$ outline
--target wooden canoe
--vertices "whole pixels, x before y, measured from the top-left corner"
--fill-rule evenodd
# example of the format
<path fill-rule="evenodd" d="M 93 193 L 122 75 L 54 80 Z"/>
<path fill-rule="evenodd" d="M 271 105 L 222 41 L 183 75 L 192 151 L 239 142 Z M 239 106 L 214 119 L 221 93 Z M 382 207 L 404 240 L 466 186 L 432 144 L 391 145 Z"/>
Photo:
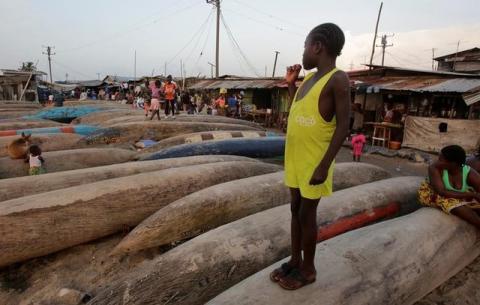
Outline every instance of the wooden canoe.
<path fill-rule="evenodd" d="M 136 155 L 134 151 L 111 148 L 86 148 L 84 149 L 79 149 L 55 151 L 42 153 L 42 156 L 45 160 L 44 168 L 46 169 L 46 172 L 57 172 L 92 167 L 113 164 L 121 163 L 133 160 Z M 7 178 L 20 177 L 28 175 L 28 163 L 25 163 L 24 160 L 13 160 L 8 157 L 0 158 L 0 178 Z"/>
<path fill-rule="evenodd" d="M 182 134 L 189 133 L 206 131 L 227 130 L 251 130 L 258 131 L 258 129 L 249 126 L 218 123 L 188 122 L 162 121 L 151 121 L 123 123 L 119 123 L 103 129 L 85 138 L 86 144 L 113 143 L 122 143 L 131 142 L 133 143 L 143 139 L 147 139 L 156 141 Z"/>
<path fill-rule="evenodd" d="M 78 117 L 70 123 L 75 124 L 100 125 L 109 120 L 115 118 L 119 117 L 132 116 L 142 116 L 142 114 L 144 119 L 145 117 L 143 111 L 130 109 L 109 109 L 109 110 L 98 112 L 91 113 L 80 117 Z"/>
<path fill-rule="evenodd" d="M 217 154 L 226 155 L 237 155 L 255 158 L 269 158 L 280 157 L 284 155 L 285 147 L 285 138 L 276 136 L 274 137 L 250 138 L 237 138 L 222 140 L 184 144 L 172 147 L 156 152 L 148 154 L 139 154 L 139 160 L 151 160 L 190 156 L 199 155 L 213 155 Z"/>
<path fill-rule="evenodd" d="M 131 162 L 102 166 L 44 174 L 40 180 L 37 176 L 29 176 L 6 179 L 0 179 L 0 201 L 12 199 L 46 192 L 89 183 L 115 178 L 172 168 L 183 167 L 193 165 L 209 163 L 233 161 L 249 161 L 253 162 L 256 160 L 238 156 L 225 156 L 217 155 L 215 156 L 200 156 L 162 160 L 157 160 L 141 162 Z"/>
<path fill-rule="evenodd" d="M 100 106 L 96 106 L 88 105 L 89 106 L 65 107 L 52 107 L 38 112 L 32 115 L 27 116 L 24 118 L 33 119 L 60 120 L 72 119 L 83 116 L 88 114 L 106 110 Z"/>
<path fill-rule="evenodd" d="M 147 148 L 142 150 L 142 153 L 150 153 L 159 151 L 170 147 L 184 144 L 204 142 L 205 141 L 221 140 L 235 138 L 255 138 L 273 136 L 278 136 L 277 133 L 261 131 L 213 131 L 209 132 L 205 132 L 185 134 L 180 135 L 162 140 L 156 144 Z"/>
<path fill-rule="evenodd" d="M 290 203 L 290 191 L 284 184 L 284 171 L 281 172 L 246 178 L 215 185 L 186 196 L 161 209 L 146 219 L 124 238 L 112 254 L 122 254 L 162 245 L 189 238 L 211 229 L 261 211 L 281 205 Z M 384 170 L 376 166 L 360 163 L 341 163 L 336 165 L 334 176 L 334 191 L 388 178 L 390 175 Z"/>
<path fill-rule="evenodd" d="M 73 149 L 76 148 L 80 148 L 81 146 L 79 142 L 82 136 L 75 134 L 69 134 L 60 133 L 56 134 L 36 134 L 31 137 L 31 144 L 36 144 L 40 146 L 43 152 L 63 150 Z M 0 157 L 4 157 L 8 156 L 7 146 L 13 141 L 20 138 L 20 136 L 7 136 L 5 137 L 0 137 Z"/>
<path fill-rule="evenodd" d="M 33 128 L 54 127 L 63 126 L 66 124 L 62 124 L 57 122 L 46 120 L 30 120 L 20 119 L 17 119 L 13 120 L 0 120 L 0 131 L 9 130 L 26 129 Z"/>
<path fill-rule="evenodd" d="M 99 128 L 94 126 L 86 125 L 63 125 L 65 126 L 57 127 L 31 128 L 29 129 L 16 129 L 4 130 L 0 131 L 0 137 L 7 136 L 21 135 L 22 133 L 29 134 L 62 133 L 75 133 L 84 136 L 91 134 L 99 130 Z"/>
<path fill-rule="evenodd" d="M 233 304 L 237 305 L 274 304 L 284 305 L 291 304 L 301 305 L 314 304 L 320 300 L 323 305 L 351 304 L 360 305 L 374 304 L 409 305 L 417 301 L 436 287 L 454 275 L 471 262 L 480 254 L 477 229 L 456 217 L 431 208 L 423 208 L 412 214 L 347 233 L 323 243 L 317 246 L 315 262 L 319 271 L 317 275 L 316 282 L 297 291 L 286 291 L 269 281 L 269 273 L 283 262 L 279 262 L 265 269 L 226 291 L 206 304 L 212 305 Z"/>
<path fill-rule="evenodd" d="M 190 240 L 154 259 L 144 263 L 124 277 L 120 278 L 100 291 L 90 304 L 116 305 L 128 300 L 125 304 L 157 304 L 162 303 L 187 305 L 202 304 L 242 280 L 281 259 L 288 256 L 290 245 L 290 205 L 283 205 L 238 220 L 215 229 Z M 423 177 L 399 177 L 371 183 L 336 192 L 330 197 L 322 199 L 318 209 L 317 220 L 321 227 L 331 225 L 348 217 L 359 215 L 370 217 L 370 222 L 363 223 L 363 225 L 380 220 L 386 213 L 375 214 L 376 208 L 386 207 L 393 204 L 397 206 L 396 214 L 389 214 L 390 217 L 416 209 L 416 194 Z M 399 255 L 405 256 L 406 251 L 400 251 Z"/>
<path fill-rule="evenodd" d="M 278 166 L 261 162 L 233 161 L 235 162 L 221 162 L 184 167 L 180 169 L 174 168 L 97 182 L 0 202 L 0 249 L 0 267 L 31 258 L 44 255 L 121 231 L 136 225 L 151 214 L 166 205 L 184 196 L 203 188 L 226 181 L 278 171 Z"/>
<path fill-rule="evenodd" d="M 191 122 L 219 123 L 240 125 L 244 125 L 253 127 L 259 129 L 264 129 L 259 124 L 254 122 L 243 120 L 222 116 L 203 115 L 176 115 L 175 119 L 171 118 L 166 119 L 162 116 L 162 120 L 168 121 Z M 137 111 L 135 115 L 128 114 L 127 116 L 122 116 L 110 118 L 110 119 L 100 123 L 101 126 L 109 126 L 120 123 L 133 122 L 140 122 L 145 120 L 144 114 L 139 114 Z"/>

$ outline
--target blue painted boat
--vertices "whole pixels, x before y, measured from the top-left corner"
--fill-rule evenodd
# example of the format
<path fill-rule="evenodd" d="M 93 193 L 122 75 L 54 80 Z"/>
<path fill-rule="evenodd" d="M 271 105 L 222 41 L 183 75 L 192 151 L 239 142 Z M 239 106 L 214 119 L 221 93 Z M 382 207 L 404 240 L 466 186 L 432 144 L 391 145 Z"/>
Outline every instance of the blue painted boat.
<path fill-rule="evenodd" d="M 59 120 L 72 120 L 78 117 L 84 116 L 91 113 L 107 110 L 103 107 L 99 106 L 78 106 L 76 107 L 54 107 L 44 110 L 38 112 L 32 115 L 24 116 L 24 118 L 29 119 L 38 119 Z"/>
<path fill-rule="evenodd" d="M 3 136 L 21 135 L 22 133 L 29 134 L 34 134 L 57 133 L 71 133 L 78 134 L 83 136 L 87 136 L 101 129 L 95 126 L 87 125 L 70 125 L 68 126 L 56 127 L 34 128 L 27 129 L 9 130 L 0 131 L 0 137 Z"/>
<path fill-rule="evenodd" d="M 235 155 L 256 158 L 272 158 L 284 156 L 285 144 L 285 137 L 264 137 L 262 138 L 240 138 L 184 144 L 168 148 L 151 154 L 147 154 L 140 157 L 140 160 L 152 160 L 200 155 Z"/>

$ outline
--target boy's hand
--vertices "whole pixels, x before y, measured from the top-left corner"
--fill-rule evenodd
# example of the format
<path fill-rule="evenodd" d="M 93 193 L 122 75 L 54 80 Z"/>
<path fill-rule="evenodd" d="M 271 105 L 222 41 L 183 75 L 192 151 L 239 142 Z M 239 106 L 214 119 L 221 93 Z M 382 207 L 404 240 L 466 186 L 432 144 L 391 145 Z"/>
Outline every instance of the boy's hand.
<path fill-rule="evenodd" d="M 287 72 L 285 78 L 287 82 L 287 83 L 291 84 L 295 84 L 295 83 L 297 80 L 300 72 L 302 68 L 302 66 L 298 64 L 295 64 L 295 65 L 287 67 Z"/>
<path fill-rule="evenodd" d="M 323 163 L 320 163 L 315 170 L 313 174 L 309 183 L 311 185 L 319 185 L 325 182 L 328 176 L 329 167 L 323 165 Z"/>

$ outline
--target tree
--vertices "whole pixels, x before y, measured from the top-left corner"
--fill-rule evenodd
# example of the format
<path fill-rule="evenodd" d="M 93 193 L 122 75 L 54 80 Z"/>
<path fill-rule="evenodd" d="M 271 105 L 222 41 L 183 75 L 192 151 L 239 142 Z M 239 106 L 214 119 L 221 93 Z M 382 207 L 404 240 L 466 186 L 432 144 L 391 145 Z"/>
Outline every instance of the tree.
<path fill-rule="evenodd" d="M 36 70 L 36 67 L 34 63 L 32 62 L 23 62 L 22 64 L 22 68 L 21 66 L 20 71 L 31 72 Z"/>

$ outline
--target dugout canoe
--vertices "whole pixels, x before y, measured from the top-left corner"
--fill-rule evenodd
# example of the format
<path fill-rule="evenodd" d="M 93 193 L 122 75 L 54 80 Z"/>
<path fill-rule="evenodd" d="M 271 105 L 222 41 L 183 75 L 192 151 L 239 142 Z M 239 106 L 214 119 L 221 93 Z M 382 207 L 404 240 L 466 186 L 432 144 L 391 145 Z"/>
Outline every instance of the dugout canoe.
<path fill-rule="evenodd" d="M 285 204 L 290 203 L 290 191 L 284 184 L 284 171 L 281 172 L 246 178 L 215 185 L 186 196 L 161 209 L 146 219 L 124 238 L 114 250 L 112 254 L 120 254 L 137 251 L 148 248 L 162 245 L 189 238 L 211 229 L 261 211 Z M 373 165 L 360 163 L 341 163 L 335 166 L 334 179 L 334 191 L 388 178 L 390 177 L 389 173 L 379 167 Z"/>
<path fill-rule="evenodd" d="M 157 304 L 161 303 L 189 305 L 194 304 L 203 304 L 226 289 L 288 255 L 290 246 L 290 205 L 283 205 L 241 219 L 215 229 L 190 240 L 151 261 L 145 262 L 127 275 L 118 279 L 100 291 L 90 304 L 114 305 L 121 304 Z M 407 213 L 417 208 L 416 195 L 418 187 L 424 178 L 420 177 L 399 177 L 371 183 L 336 192 L 330 197 L 324 198 L 319 205 L 317 217 L 321 230 L 325 228 L 337 228 L 333 232 L 337 234 L 360 227 L 387 217 Z M 402 251 L 398 255 L 405 255 L 406 251 Z"/>
<path fill-rule="evenodd" d="M 316 304 L 320 299 L 323 305 L 352 304 L 359 305 L 376 304 L 409 305 L 414 303 L 469 264 L 480 254 L 480 243 L 477 238 L 478 232 L 475 228 L 459 218 L 431 208 L 422 208 L 416 212 L 396 219 L 377 224 L 348 233 L 317 245 L 315 261 L 318 271 L 316 282 L 297 291 L 286 291 L 269 281 L 269 273 L 283 262 L 279 262 L 265 269 L 226 291 L 206 304 L 213 305 L 223 305 L 227 304 L 244 305 L 262 304 L 299 305 Z"/>
<path fill-rule="evenodd" d="M 21 129 L 36 128 L 52 127 L 65 126 L 65 124 L 47 120 L 32 120 L 18 119 L 12 120 L 8 119 L 10 120 L 0 120 L 0 131 L 11 130 Z"/>
<path fill-rule="evenodd" d="M 238 138 L 214 141 L 210 141 L 195 143 L 184 144 L 164 149 L 160 151 L 152 153 L 142 154 L 139 155 L 139 160 L 151 160 L 190 156 L 199 155 L 213 155 L 217 154 L 228 155 L 236 155 L 254 158 L 271 158 L 283 156 L 285 149 L 285 138 L 283 137 L 273 136 L 275 137 L 251 138 Z"/>
<path fill-rule="evenodd" d="M 36 134 L 30 137 L 31 144 L 36 144 L 40 146 L 43 152 L 63 150 L 73 149 L 76 148 L 80 148 L 81 146 L 79 142 L 82 136 L 75 134 L 67 134 L 60 133 L 56 134 Z M 4 157 L 8 156 L 7 146 L 13 141 L 20 138 L 20 136 L 7 136 L 5 137 L 0 137 L 0 157 Z"/>
<path fill-rule="evenodd" d="M 168 121 L 191 122 L 219 123 L 231 124 L 242 125 L 250 126 L 255 128 L 262 129 L 263 127 L 257 123 L 249 121 L 232 118 L 223 116 L 203 115 L 176 115 L 174 120 L 172 117 L 167 119 L 162 116 L 162 120 Z M 100 125 L 105 127 L 120 123 L 133 122 L 140 122 L 145 120 L 145 115 L 140 113 L 136 112 L 136 115 L 129 114 L 125 116 L 114 117 L 100 123 Z"/>
<path fill-rule="evenodd" d="M 42 156 L 45 160 L 44 169 L 45 167 L 46 172 L 58 172 L 113 164 L 122 163 L 133 160 L 134 156 L 136 155 L 134 151 L 112 148 L 85 148 L 83 149 L 78 149 L 55 151 L 42 153 Z M 0 158 L 0 178 L 7 178 L 20 177 L 28 175 L 28 169 L 29 165 L 22 160 L 13 160 L 8 157 Z"/>
<path fill-rule="evenodd" d="M 100 106 L 95 106 L 87 105 L 89 106 L 65 107 L 53 107 L 43 110 L 31 115 L 26 116 L 23 118 L 30 119 L 37 119 L 58 120 L 72 120 L 78 117 L 80 117 L 88 114 L 105 110 L 106 109 Z"/>
<path fill-rule="evenodd" d="M 157 160 L 141 162 L 131 162 L 74 170 L 44 174 L 40 180 L 37 176 L 30 176 L 5 179 L 0 179 L 0 201 L 12 199 L 65 188 L 109 179 L 172 168 L 183 167 L 193 165 L 209 163 L 233 161 L 248 161 L 253 162 L 256 160 L 238 156 L 225 156 L 217 155 L 215 156 L 200 156 L 181 158 L 176 158 L 165 160 Z"/>
<path fill-rule="evenodd" d="M 22 133 L 29 134 L 44 134 L 49 133 L 47 134 L 56 133 L 73 133 L 78 134 L 84 136 L 89 135 L 100 130 L 98 127 L 87 125 L 66 125 L 61 127 L 50 127 L 38 128 L 20 129 L 16 129 L 4 130 L 0 131 L 0 137 L 7 136 L 21 135 Z"/>
<path fill-rule="evenodd" d="M 180 135 L 162 140 L 156 144 L 152 146 L 142 150 L 142 153 L 149 153 L 154 152 L 174 146 L 185 144 L 193 143 L 197 143 L 206 141 L 221 140 L 235 138 L 258 138 L 263 137 L 278 136 L 278 134 L 273 132 L 259 131 L 214 131 L 210 132 L 205 132 L 185 134 Z"/>
<path fill-rule="evenodd" d="M 203 188 L 226 181 L 278 171 L 280 167 L 270 164 L 259 162 L 234 161 L 190 166 L 179 169 L 174 168 L 97 182 L 0 202 L 0 249 L 0 267 L 31 258 L 48 254 L 121 231 L 136 225 L 151 214 L 166 205 L 184 196 Z"/>
<path fill-rule="evenodd" d="M 258 131 L 258 129 L 249 126 L 219 123 L 189 122 L 164 121 L 149 121 L 122 123 L 116 124 L 98 131 L 85 138 L 86 144 L 96 144 L 125 143 L 129 142 L 134 143 L 143 139 L 147 139 L 157 141 L 182 134 L 207 131 L 228 130 L 249 130 Z"/>
<path fill-rule="evenodd" d="M 109 109 L 104 111 L 92 113 L 79 117 L 78 117 L 71 122 L 73 124 L 102 125 L 101 124 L 111 119 L 119 117 L 123 117 L 132 115 L 133 116 L 142 116 L 142 114 L 144 119 L 145 118 L 143 110 L 142 111 L 138 110 L 130 109 Z"/>

